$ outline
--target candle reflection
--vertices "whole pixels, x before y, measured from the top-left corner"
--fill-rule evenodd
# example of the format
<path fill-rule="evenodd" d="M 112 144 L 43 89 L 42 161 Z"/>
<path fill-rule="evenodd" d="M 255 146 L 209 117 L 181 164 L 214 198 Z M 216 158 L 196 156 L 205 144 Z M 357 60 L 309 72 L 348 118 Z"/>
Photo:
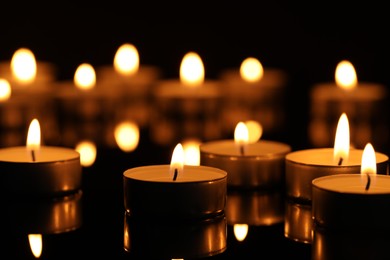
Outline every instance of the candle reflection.
<path fill-rule="evenodd" d="M 22 200 L 13 198 L 1 201 L 4 206 L 3 215 L 6 225 L 3 225 L 3 232 L 9 233 L 18 238 L 17 243 L 19 244 L 23 237 L 27 237 L 28 239 L 30 252 L 37 258 L 41 256 L 44 248 L 43 238 L 48 235 L 57 235 L 78 230 L 82 225 L 83 220 L 82 213 L 82 191 L 80 190 L 66 196 L 54 197 L 56 198 L 34 199 L 25 198 Z M 19 257 L 24 253 L 19 251 L 17 253 Z"/>
<path fill-rule="evenodd" d="M 312 206 L 309 204 L 305 204 L 295 203 L 289 200 L 286 203 L 285 219 L 284 226 L 284 233 L 285 237 L 294 241 L 310 244 L 312 242 L 313 228 L 312 229 L 313 222 L 311 214 Z"/>
<path fill-rule="evenodd" d="M 208 218 L 204 220 L 183 222 L 174 220 L 164 221 L 160 221 L 156 219 L 141 219 L 132 217 L 125 213 L 124 224 L 124 250 L 131 256 L 146 258 L 165 259 L 182 259 L 188 258 L 193 259 L 209 257 L 217 255 L 225 251 L 226 247 L 227 225 L 225 216 L 223 214 L 212 218 Z"/>

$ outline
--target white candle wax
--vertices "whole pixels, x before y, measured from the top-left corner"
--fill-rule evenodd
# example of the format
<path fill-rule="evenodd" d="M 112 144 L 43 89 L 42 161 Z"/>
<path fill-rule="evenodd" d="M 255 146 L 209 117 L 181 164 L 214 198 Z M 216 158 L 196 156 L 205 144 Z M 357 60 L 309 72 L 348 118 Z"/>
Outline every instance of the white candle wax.
<path fill-rule="evenodd" d="M 286 155 L 286 188 L 287 196 L 300 200 L 311 202 L 312 190 L 311 183 L 313 179 L 323 176 L 344 173 L 355 173 L 360 172 L 361 162 L 363 151 L 362 149 L 354 149 L 350 150 L 348 161 L 344 162 L 340 165 L 333 160 L 333 148 L 315 148 L 313 149 L 301 150 L 292 152 Z M 388 156 L 379 152 L 375 152 L 377 165 L 377 174 L 388 174 Z"/>
<path fill-rule="evenodd" d="M 228 172 L 228 185 L 232 187 L 250 188 L 257 187 L 275 187 L 284 185 L 285 159 L 285 155 L 291 151 L 291 146 L 280 142 L 262 140 L 255 143 L 246 144 L 244 147 L 244 154 L 241 154 L 239 147 L 234 140 L 220 140 L 204 143 L 200 145 L 200 164 L 219 168 Z"/>
<path fill-rule="evenodd" d="M 312 183 L 313 191 L 312 206 L 313 220 L 318 226 L 334 229 L 340 228 L 344 230 L 353 230 L 357 228 L 363 232 L 369 230 L 373 232 L 381 231 L 385 229 L 390 231 L 390 225 L 389 221 L 390 215 L 390 176 L 386 175 L 377 175 L 371 177 L 371 184 L 368 190 L 365 189 L 367 177 L 357 173 L 355 174 L 341 174 L 321 177 L 314 179 Z"/>
<path fill-rule="evenodd" d="M 195 166 L 185 165 L 182 172 L 179 173 L 175 181 L 169 173 L 170 165 L 157 165 L 153 166 L 142 166 L 126 170 L 123 175 L 124 187 L 124 201 L 126 212 L 133 216 L 154 216 L 184 218 L 201 218 L 208 215 L 219 214 L 224 211 L 226 203 L 226 179 L 227 173 L 220 169 L 204 166 Z"/>
<path fill-rule="evenodd" d="M 42 146 L 34 152 L 35 162 L 31 151 L 24 146 L 13 147 L 0 149 L 0 151 L 1 187 L 2 192 L 11 193 L 18 195 L 27 194 L 35 196 L 61 195 L 76 191 L 81 188 L 82 172 L 80 161 L 80 154 L 73 149 L 58 147 Z"/>

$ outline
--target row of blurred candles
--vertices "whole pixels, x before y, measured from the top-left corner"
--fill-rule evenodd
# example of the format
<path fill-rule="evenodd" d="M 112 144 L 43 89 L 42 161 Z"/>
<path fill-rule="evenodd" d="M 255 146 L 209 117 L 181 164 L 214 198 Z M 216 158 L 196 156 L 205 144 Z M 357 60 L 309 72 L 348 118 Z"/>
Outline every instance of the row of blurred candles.
<path fill-rule="evenodd" d="M 91 64 L 81 63 L 75 71 L 73 81 L 57 81 L 55 77 L 55 66 L 46 62 L 36 61 L 33 52 L 26 48 L 17 49 L 10 62 L 0 63 L 0 72 L 1 146 L 22 144 L 27 130 L 27 124 L 34 118 L 38 118 L 44 130 L 46 143 L 73 146 L 82 139 L 88 139 L 93 142 L 111 147 L 118 145 L 115 139 L 122 135 L 120 129 L 149 128 L 151 139 L 160 144 L 169 145 L 179 142 L 183 138 L 210 140 L 231 136 L 238 121 L 253 120 L 261 124 L 264 133 L 286 133 L 286 95 L 289 84 L 288 74 L 283 70 L 265 68 L 257 58 L 249 57 L 243 61 L 240 68 L 228 70 L 222 73 L 220 80 L 206 79 L 202 59 L 194 52 L 190 52 L 185 55 L 180 66 L 180 80 L 172 79 L 162 79 L 159 69 L 152 66 L 141 65 L 138 51 L 134 45 L 126 43 L 119 47 L 113 61 L 113 66 L 103 66 L 95 70 Z M 349 61 L 343 60 L 337 66 L 335 76 L 336 82 L 321 83 L 312 88 L 308 139 L 313 146 L 322 147 L 330 145 L 334 142 L 330 133 L 334 133 L 339 115 L 344 112 L 348 114 L 352 130 L 351 138 L 355 146 L 362 147 L 369 141 L 385 146 L 388 142 L 388 120 L 386 112 L 387 102 L 387 92 L 385 87 L 375 83 L 358 82 L 356 73 L 353 66 Z M 119 147 L 128 151 L 134 149 L 134 145 Z M 137 138 L 137 131 L 132 134 L 128 135 Z"/>

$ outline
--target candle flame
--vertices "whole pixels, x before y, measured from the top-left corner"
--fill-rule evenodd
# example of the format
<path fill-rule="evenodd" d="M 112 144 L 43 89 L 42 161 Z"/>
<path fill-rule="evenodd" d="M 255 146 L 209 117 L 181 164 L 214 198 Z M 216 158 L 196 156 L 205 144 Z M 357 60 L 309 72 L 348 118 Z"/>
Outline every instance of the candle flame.
<path fill-rule="evenodd" d="M 233 228 L 234 230 L 234 234 L 238 242 L 239 241 L 244 241 L 245 237 L 246 238 L 248 231 L 249 228 L 247 224 L 234 224 Z"/>
<path fill-rule="evenodd" d="M 11 94 L 11 88 L 10 84 L 6 79 L 0 78 L 0 102 L 3 101 L 8 100 L 10 98 Z"/>
<path fill-rule="evenodd" d="M 361 173 L 362 181 L 365 181 L 367 186 L 367 181 L 372 182 L 374 182 L 377 171 L 376 164 L 376 158 L 375 151 L 371 143 L 367 143 L 363 151 L 362 158 L 361 169 Z M 370 184 L 369 182 L 368 185 Z"/>
<path fill-rule="evenodd" d="M 200 141 L 198 140 L 193 139 L 190 139 L 183 141 L 183 145 L 185 160 L 184 164 L 186 165 L 190 165 L 199 166 L 200 164 L 200 149 L 199 151 Z"/>
<path fill-rule="evenodd" d="M 27 84 L 31 83 L 35 80 L 37 71 L 36 59 L 32 51 L 26 48 L 21 48 L 17 50 L 16 50 L 11 60 L 11 70 L 12 74 L 16 80 L 22 84 Z"/>
<path fill-rule="evenodd" d="M 188 52 L 184 57 L 181 64 L 180 69 L 180 78 L 181 82 L 187 86 L 191 87 L 195 87 L 201 85 L 204 81 L 205 74 L 204 69 L 203 63 L 200 57 L 197 53 L 193 52 Z"/>
<path fill-rule="evenodd" d="M 96 145 L 91 141 L 85 140 L 78 143 L 75 148 L 76 151 L 79 152 L 80 156 L 80 161 L 81 165 L 85 167 L 89 167 L 93 165 L 95 161 L 97 152 L 97 150 Z"/>
<path fill-rule="evenodd" d="M 347 61 L 348 60 L 344 60 L 340 62 L 339 63 L 336 68 L 335 75 L 336 84 L 343 89 L 348 90 L 354 89 L 356 87 L 357 83 L 357 77 L 355 69 L 351 62 Z"/>
<path fill-rule="evenodd" d="M 259 81 L 263 77 L 264 71 L 263 67 L 259 60 L 253 57 L 248 57 L 241 63 L 240 70 L 240 74 L 243 79 L 244 80 L 250 82 L 255 82 Z"/>
<path fill-rule="evenodd" d="M 242 145 L 248 143 L 249 137 L 248 129 L 245 123 L 244 122 L 240 122 L 236 125 L 234 133 L 234 139 L 236 143 Z"/>
<path fill-rule="evenodd" d="M 119 47 L 115 55 L 113 65 L 114 63 L 114 67 L 117 72 L 123 75 L 132 75 L 136 74 L 139 68 L 139 55 L 137 50 L 135 46 L 131 44 L 127 43 L 125 43 Z"/>
<path fill-rule="evenodd" d="M 350 145 L 349 124 L 347 116 L 344 112 L 342 114 L 339 119 L 336 131 L 335 141 L 333 155 L 334 162 L 340 165 L 343 163 L 348 161 L 349 155 Z"/>
<path fill-rule="evenodd" d="M 175 181 L 176 177 L 177 177 L 181 176 L 182 170 L 183 172 L 184 162 L 184 151 L 183 147 L 181 143 L 178 143 L 174 149 L 171 160 L 170 167 L 170 174 L 173 178 Z"/>
<path fill-rule="evenodd" d="M 257 142 L 261 138 L 263 131 L 263 129 L 260 123 L 254 120 L 248 120 L 244 122 L 247 127 L 248 131 L 248 143 L 253 143 Z"/>
<path fill-rule="evenodd" d="M 85 63 L 81 63 L 76 70 L 74 77 L 74 82 L 76 86 L 80 89 L 84 90 L 88 90 L 94 88 L 96 83 L 96 74 L 94 69 L 91 64 Z"/>
<path fill-rule="evenodd" d="M 30 124 L 29 126 L 27 138 L 27 148 L 31 149 L 29 150 L 34 150 L 39 149 L 41 141 L 41 133 L 39 121 L 37 119 L 33 119 Z"/>
<path fill-rule="evenodd" d="M 136 123 L 128 121 L 127 121 L 119 123 L 116 127 L 115 126 L 114 133 L 115 139 L 118 146 L 122 151 L 126 152 L 130 152 L 135 150 L 138 145 L 139 141 L 140 133 L 138 125 Z"/>
<path fill-rule="evenodd" d="M 28 234 L 28 238 L 31 250 L 35 258 L 39 258 L 41 256 L 42 250 L 42 235 L 40 234 Z"/>

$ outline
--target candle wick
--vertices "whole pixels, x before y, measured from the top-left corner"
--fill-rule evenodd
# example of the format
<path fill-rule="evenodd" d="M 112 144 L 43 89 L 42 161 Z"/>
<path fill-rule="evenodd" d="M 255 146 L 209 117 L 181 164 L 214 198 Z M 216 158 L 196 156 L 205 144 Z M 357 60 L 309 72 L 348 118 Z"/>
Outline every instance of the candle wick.
<path fill-rule="evenodd" d="M 244 146 L 242 145 L 240 145 L 240 154 L 243 155 L 244 155 Z"/>
<path fill-rule="evenodd" d="M 36 161 L 35 152 L 33 148 L 31 151 L 32 161 Z"/>
<path fill-rule="evenodd" d="M 176 167 L 174 170 L 173 182 L 174 181 L 177 179 L 178 171 Z"/>
<path fill-rule="evenodd" d="M 339 166 L 342 165 L 343 161 L 343 158 L 341 156 L 338 163 Z"/>
<path fill-rule="evenodd" d="M 368 190 L 370 187 L 371 179 L 369 174 L 367 172 L 367 183 L 365 189 L 366 190 Z"/>

